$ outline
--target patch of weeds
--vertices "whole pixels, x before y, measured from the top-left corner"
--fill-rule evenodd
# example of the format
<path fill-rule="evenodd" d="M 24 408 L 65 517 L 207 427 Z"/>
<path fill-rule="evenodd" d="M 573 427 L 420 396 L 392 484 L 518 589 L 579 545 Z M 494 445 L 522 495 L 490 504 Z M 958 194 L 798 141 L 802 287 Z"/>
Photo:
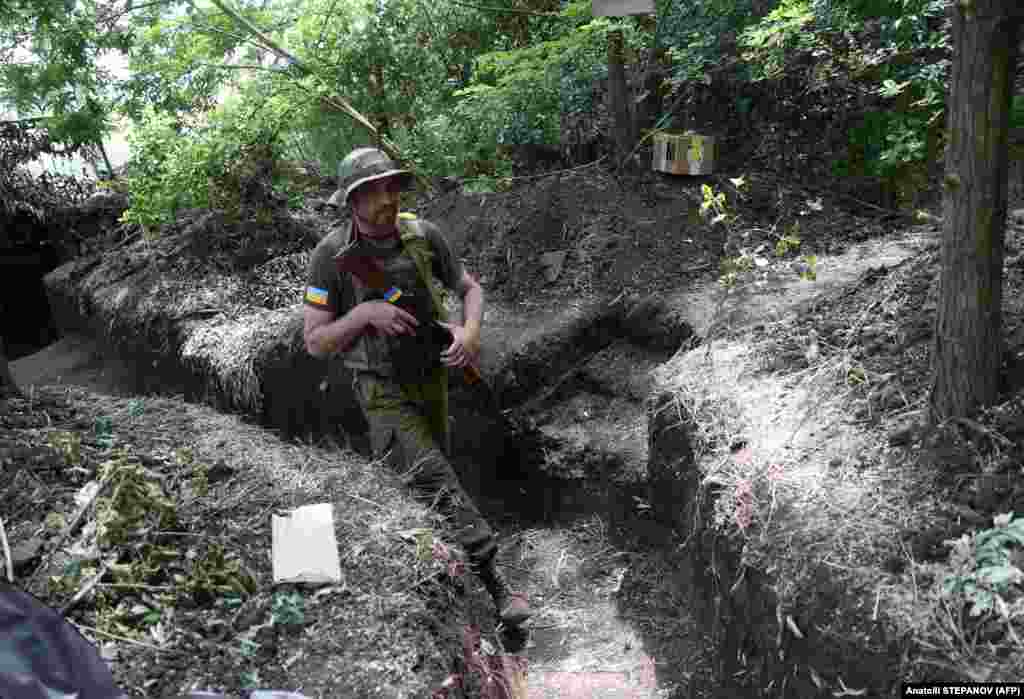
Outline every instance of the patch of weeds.
<path fill-rule="evenodd" d="M 81 456 L 81 434 L 76 431 L 56 431 L 50 433 L 47 438 L 49 446 L 59 453 L 68 465 L 73 466 L 78 466 L 82 463 Z"/>
<path fill-rule="evenodd" d="M 432 565 L 438 572 L 442 572 L 450 578 L 456 579 L 462 577 L 466 571 L 464 556 L 460 551 L 447 545 L 435 536 L 433 530 L 426 528 L 420 528 L 399 532 L 399 536 L 408 541 L 414 542 L 416 546 L 416 558 L 419 563 Z"/>
<path fill-rule="evenodd" d="M 98 541 L 101 547 L 109 547 L 131 541 L 137 542 L 144 538 L 144 533 L 152 530 L 173 528 L 176 523 L 174 503 L 163 493 L 161 485 L 134 457 L 124 450 L 120 450 L 115 456 L 100 465 L 98 472 L 101 482 L 109 482 L 107 489 L 113 493 L 107 497 L 101 496 L 97 501 Z"/>
<path fill-rule="evenodd" d="M 951 552 L 947 561 L 934 563 L 917 563 L 891 596 L 894 604 L 889 616 L 901 633 L 908 634 L 926 654 L 933 652 L 961 676 L 977 682 L 1016 681 L 1024 669 L 1024 577 L 1024 518 L 1015 518 L 1013 512 L 994 516 L 991 528 L 962 535 L 959 539 L 945 541 Z"/>
<path fill-rule="evenodd" d="M 192 493 L 200 497 L 207 495 L 209 491 L 209 474 L 210 468 L 208 464 L 196 460 L 193 450 L 189 447 L 182 447 L 175 449 L 174 456 L 177 466 L 190 469 L 192 473 L 189 483 Z"/>
<path fill-rule="evenodd" d="M 798 236 L 799 232 L 799 222 L 795 222 L 789 231 L 780 237 L 776 243 L 775 248 L 775 255 L 778 257 L 783 257 L 790 253 L 799 250 L 801 244 L 801 240 Z"/>
<path fill-rule="evenodd" d="M 66 528 L 68 523 L 64 515 L 57 512 L 49 512 L 44 519 L 44 525 L 45 529 L 55 534 Z"/>
<path fill-rule="evenodd" d="M 288 592 L 279 591 L 274 595 L 271 610 L 271 621 L 276 626 L 301 626 L 305 621 L 305 602 L 303 596 L 298 591 Z"/>
<path fill-rule="evenodd" d="M 252 689 L 258 687 L 261 683 L 258 667 L 252 666 L 258 663 L 258 657 L 262 644 L 251 639 L 252 638 L 241 637 L 238 642 L 237 653 L 240 658 L 239 664 L 248 669 L 242 671 L 239 680 L 240 684 L 243 689 Z"/>
<path fill-rule="evenodd" d="M 115 442 L 115 437 L 113 431 L 113 421 L 111 417 L 107 416 L 100 416 L 95 419 L 94 426 L 94 434 L 97 444 L 104 448 L 112 448 Z"/>
<path fill-rule="evenodd" d="M 726 232 L 723 257 L 720 264 L 719 284 L 725 289 L 713 314 L 711 326 L 715 327 L 727 299 L 742 286 L 764 287 L 768 282 L 772 266 L 772 253 L 779 260 L 788 256 L 798 254 L 801 248 L 800 221 L 793 222 L 782 234 L 777 232 L 778 222 L 768 230 L 743 228 L 739 223 L 739 216 L 730 205 L 726 193 L 705 184 L 702 188 L 702 201 L 699 207 L 699 216 L 713 227 L 723 226 Z M 809 281 L 817 280 L 817 257 L 806 253 L 795 260 L 793 267 L 800 278 Z M 764 242 L 756 245 L 750 238 L 755 231 L 766 235 L 775 243 Z M 729 180 L 739 195 L 746 184 L 743 177 Z"/>
<path fill-rule="evenodd" d="M 858 365 L 853 365 L 848 368 L 846 376 L 846 381 L 848 385 L 852 387 L 865 385 L 867 382 L 867 375 L 863 367 Z"/>
<path fill-rule="evenodd" d="M 89 579 L 97 573 L 97 569 L 94 564 L 85 562 L 81 560 L 68 561 L 63 567 L 60 574 L 48 577 L 48 587 L 52 594 L 64 597 L 72 595 L 80 588 L 84 581 Z"/>
<path fill-rule="evenodd" d="M 252 669 L 242 673 L 240 680 L 242 688 L 248 690 L 256 689 L 262 684 L 258 669 Z"/>
<path fill-rule="evenodd" d="M 256 656 L 261 646 L 262 645 L 250 639 L 243 638 L 239 640 L 239 646 L 238 653 L 244 658 L 250 659 Z"/>
<path fill-rule="evenodd" d="M 978 533 L 962 535 L 960 539 L 945 543 L 952 548 L 948 562 L 954 572 L 947 575 L 943 582 L 944 593 L 951 595 L 962 595 L 970 605 L 970 616 L 975 617 L 994 611 L 1005 617 L 1009 612 L 1008 598 L 1012 602 L 1023 602 L 1021 584 L 1024 580 L 1024 573 L 1017 565 L 1024 557 L 1019 552 L 1024 551 L 1024 519 L 1013 519 L 1013 513 L 997 515 L 994 519 L 994 527 Z M 1020 612 L 1024 613 L 1024 606 L 1021 606 Z"/>
<path fill-rule="evenodd" d="M 204 556 L 195 558 L 188 574 L 176 573 L 173 578 L 183 591 L 190 595 L 197 604 L 206 604 L 224 595 L 246 598 L 256 591 L 256 582 L 252 575 L 244 569 L 240 561 L 227 553 L 223 546 L 215 544 L 209 547 Z"/>

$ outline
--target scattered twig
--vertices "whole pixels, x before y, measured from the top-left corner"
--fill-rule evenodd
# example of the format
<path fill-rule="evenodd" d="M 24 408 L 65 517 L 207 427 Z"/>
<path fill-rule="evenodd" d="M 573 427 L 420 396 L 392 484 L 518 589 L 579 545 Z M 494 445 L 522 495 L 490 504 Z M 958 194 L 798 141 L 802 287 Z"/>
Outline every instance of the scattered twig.
<path fill-rule="evenodd" d="M 689 273 L 708 270 L 708 269 L 712 269 L 715 265 L 715 263 L 707 263 L 692 267 L 682 270 L 683 273 Z"/>
<path fill-rule="evenodd" d="M 436 579 L 441 575 L 440 571 L 435 571 L 415 581 L 408 586 L 405 591 L 410 592 L 423 584 Z"/>
<path fill-rule="evenodd" d="M 158 592 L 171 591 L 175 589 L 174 587 L 165 585 L 151 585 L 136 583 L 97 583 L 95 587 L 113 589 L 134 589 Z"/>
<path fill-rule="evenodd" d="M 204 537 L 208 535 L 204 533 L 190 532 L 164 531 L 158 531 L 154 533 L 158 535 L 173 536 L 198 537 Z"/>
<path fill-rule="evenodd" d="M 96 575 L 92 578 L 74 595 L 70 601 L 61 608 L 59 612 L 61 616 L 65 616 L 73 608 L 92 591 L 107 572 L 113 562 L 108 560 L 103 563 Z"/>
<path fill-rule="evenodd" d="M 66 620 L 80 631 L 85 631 L 101 635 L 122 642 L 163 653 L 171 653 L 177 655 L 187 655 L 187 651 L 167 649 L 141 642 L 122 636 L 105 631 L 69 620 Z"/>
<path fill-rule="evenodd" d="M 355 494 L 342 490 L 341 493 L 349 497 L 360 501 L 365 503 L 376 507 L 382 510 L 386 510 L 389 509 L 380 504 L 376 502 Z"/>
<path fill-rule="evenodd" d="M 101 493 L 105 490 L 111 480 L 108 478 L 100 481 L 96 490 L 90 498 L 78 511 L 74 519 L 62 533 L 53 546 L 52 546 L 44 559 L 29 578 L 26 586 L 27 590 L 47 568 L 53 554 L 61 548 L 65 542 L 76 529 Z"/>
<path fill-rule="evenodd" d="M 13 583 L 14 581 L 12 555 L 9 546 L 4 526 L 3 518 L 0 516 L 0 545 L 2 548 L 5 562 L 5 566 L 8 582 Z"/>
<path fill-rule="evenodd" d="M 961 417 L 957 417 L 952 420 L 968 428 L 972 431 L 982 436 L 987 436 L 1007 446 L 1013 446 L 1014 442 L 996 431 L 968 418 Z"/>
<path fill-rule="evenodd" d="M 912 214 L 904 212 L 888 209 L 859 199 L 850 195 L 840 192 L 838 192 L 839 196 L 881 212 L 893 217 L 906 218 L 914 218 Z"/>
<path fill-rule="evenodd" d="M 126 246 L 137 239 L 143 234 L 139 230 L 138 232 L 128 235 L 117 244 L 113 247 L 112 247 L 110 251 L 118 250 Z"/>
<path fill-rule="evenodd" d="M 552 577 L 552 582 L 554 587 L 559 587 L 559 576 L 564 562 L 567 554 L 567 550 L 563 549 L 554 570 Z"/>

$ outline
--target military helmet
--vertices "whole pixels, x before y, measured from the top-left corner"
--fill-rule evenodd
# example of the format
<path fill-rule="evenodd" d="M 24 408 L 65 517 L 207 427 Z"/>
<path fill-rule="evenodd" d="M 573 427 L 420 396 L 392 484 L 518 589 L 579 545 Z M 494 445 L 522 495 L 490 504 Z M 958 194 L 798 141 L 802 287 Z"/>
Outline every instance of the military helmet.
<path fill-rule="evenodd" d="M 412 173 L 387 156 L 382 150 L 372 147 L 360 147 L 348 154 L 339 165 L 339 187 L 328 202 L 335 206 L 347 205 L 352 192 L 367 182 L 397 175 L 404 178 L 403 187 L 407 187 L 412 177 Z"/>

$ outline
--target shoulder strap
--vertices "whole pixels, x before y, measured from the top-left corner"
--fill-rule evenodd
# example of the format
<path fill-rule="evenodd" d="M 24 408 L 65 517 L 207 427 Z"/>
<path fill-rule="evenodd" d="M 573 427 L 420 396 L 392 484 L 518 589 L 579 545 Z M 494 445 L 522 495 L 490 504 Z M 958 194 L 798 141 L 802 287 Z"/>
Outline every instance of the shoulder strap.
<path fill-rule="evenodd" d="M 400 239 L 404 250 L 414 261 L 420 281 L 430 292 L 435 317 L 445 322 L 448 318 L 447 311 L 433 280 L 431 272 L 431 261 L 433 254 L 429 241 L 418 218 L 413 214 L 404 212 L 399 214 L 398 221 L 401 235 Z"/>

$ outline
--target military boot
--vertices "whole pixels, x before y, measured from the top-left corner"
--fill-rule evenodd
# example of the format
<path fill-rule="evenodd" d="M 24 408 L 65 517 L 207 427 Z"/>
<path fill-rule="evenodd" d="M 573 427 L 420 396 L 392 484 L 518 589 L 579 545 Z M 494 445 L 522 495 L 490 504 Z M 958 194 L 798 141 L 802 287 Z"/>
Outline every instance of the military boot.
<path fill-rule="evenodd" d="M 499 618 L 503 623 L 509 626 L 518 626 L 525 622 L 532 614 L 531 610 L 525 595 L 511 590 L 501 573 L 497 570 L 493 558 L 481 566 L 477 574 L 494 601 Z"/>

